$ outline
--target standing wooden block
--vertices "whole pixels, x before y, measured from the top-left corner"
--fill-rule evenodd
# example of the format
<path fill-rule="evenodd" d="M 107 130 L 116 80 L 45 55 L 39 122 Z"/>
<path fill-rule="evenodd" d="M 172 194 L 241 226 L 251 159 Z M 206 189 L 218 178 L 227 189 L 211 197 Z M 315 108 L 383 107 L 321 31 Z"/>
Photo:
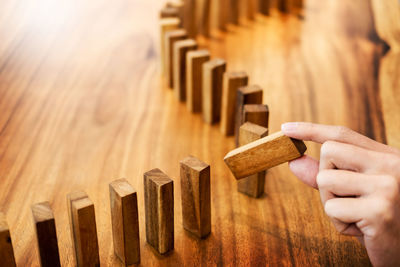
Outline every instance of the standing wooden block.
<path fill-rule="evenodd" d="M 222 0 L 218 1 L 218 15 L 217 13 L 218 23 L 219 29 L 225 31 L 226 29 L 226 24 L 228 23 L 229 19 L 229 12 L 228 14 L 230 4 L 229 3 L 230 0 Z"/>
<path fill-rule="evenodd" d="M 0 212 L 0 258 L 2 266 L 9 266 L 11 267 L 16 266 L 13 249 L 12 242 L 8 225 L 4 214 Z"/>
<path fill-rule="evenodd" d="M 192 156 L 189 156 L 180 162 L 181 192 L 182 209 L 183 227 L 198 237 L 202 238 L 208 235 L 211 231 L 211 206 L 210 183 L 210 166 L 207 164 Z"/>
<path fill-rule="evenodd" d="M 247 0 L 247 8 L 246 6 L 247 10 L 246 9 L 247 18 L 250 20 L 254 20 L 255 18 L 255 14 L 257 13 L 256 10 L 256 5 L 257 7 L 256 2 L 258 0 Z"/>
<path fill-rule="evenodd" d="M 235 142 L 236 146 L 238 146 L 239 136 L 239 129 L 240 127 L 243 123 L 242 114 L 243 116 L 243 106 L 246 104 L 260 104 L 262 103 L 263 95 L 263 91 L 261 87 L 257 85 L 252 85 L 248 86 L 239 88 L 237 92 L 235 112 Z"/>
<path fill-rule="evenodd" d="M 174 45 L 177 41 L 186 39 L 187 38 L 187 34 L 185 30 L 179 29 L 181 30 L 175 30 L 166 32 L 165 35 L 165 54 L 166 52 L 165 61 L 167 83 L 170 89 L 174 87 L 173 79 L 174 81 L 174 69 L 173 65 L 174 51 Z"/>
<path fill-rule="evenodd" d="M 210 54 L 208 50 L 197 50 L 195 51 L 188 51 L 186 58 L 186 89 L 187 107 L 189 111 L 194 112 L 201 112 L 202 106 L 202 64 L 210 60 Z"/>
<path fill-rule="evenodd" d="M 183 16 L 184 16 L 183 22 L 183 26 L 186 30 L 188 34 L 189 37 L 194 38 L 196 37 L 197 33 L 196 14 L 197 6 L 198 4 L 196 0 L 186 0 L 182 3 L 184 3 L 184 12 Z"/>
<path fill-rule="evenodd" d="M 126 266 L 140 262 L 140 248 L 139 229 L 137 195 L 135 191 L 126 179 L 118 179 L 109 184 L 112 223 L 114 250 L 115 253 Z"/>
<path fill-rule="evenodd" d="M 69 213 L 72 239 L 74 246 L 77 266 L 100 266 L 99 253 L 95 215 L 95 211 L 93 203 L 88 197 L 86 193 L 82 191 L 78 191 L 67 195 L 67 203 L 69 207 Z"/>
<path fill-rule="evenodd" d="M 244 105 L 243 109 L 242 120 L 242 124 L 246 122 L 250 122 L 264 127 L 268 128 L 269 116 L 269 110 L 267 105 L 255 104 L 246 104 L 248 105 Z"/>
<path fill-rule="evenodd" d="M 223 75 L 226 69 L 226 64 L 225 60 L 221 59 L 213 59 L 203 64 L 203 72 L 202 83 L 203 87 L 202 92 L 202 106 L 203 118 L 205 122 L 211 124 L 219 121 L 220 117 L 221 105 L 222 89 Z"/>
<path fill-rule="evenodd" d="M 303 141 L 291 138 L 286 136 L 281 131 L 262 138 L 258 140 L 230 151 L 223 159 L 232 172 L 236 179 L 240 179 L 268 169 L 288 161 L 301 157 L 306 150 L 306 147 Z"/>
<path fill-rule="evenodd" d="M 174 72 L 174 87 L 175 95 L 179 101 L 186 101 L 186 55 L 189 51 L 197 49 L 197 44 L 195 40 L 191 39 L 187 39 L 185 40 L 177 41 L 174 45 L 174 60 L 173 64 Z"/>
<path fill-rule="evenodd" d="M 160 46 L 161 60 L 162 74 L 165 75 L 167 71 L 167 65 L 165 47 L 165 34 L 167 31 L 171 31 L 177 29 L 179 25 L 180 21 L 178 18 L 165 18 L 160 20 Z"/>
<path fill-rule="evenodd" d="M 271 0 L 259 0 L 259 9 L 261 14 L 266 15 L 270 15 Z M 281 1 L 283 0 L 279 0 L 277 1 Z"/>
<path fill-rule="evenodd" d="M 262 171 L 237 181 L 238 191 L 245 194 L 256 198 L 260 196 L 264 193 L 265 178 L 266 172 Z M 239 137 L 239 145 L 242 146 L 257 140 L 264 137 L 268 135 L 268 128 L 264 127 L 249 122 L 245 122 L 240 128 Z"/>
<path fill-rule="evenodd" d="M 61 266 L 60 264 L 59 251 L 58 246 L 56 229 L 54 216 L 49 203 L 46 202 L 36 204 L 31 207 L 33 217 L 35 225 L 37 240 L 41 265 L 43 267 L 47 266 L 51 267 L 56 266 Z"/>
<path fill-rule="evenodd" d="M 159 169 L 154 169 L 144 174 L 145 209 L 146 229 L 146 236 L 147 242 L 161 254 L 168 252 L 174 248 L 174 208 L 173 185 L 173 181 Z"/>
<path fill-rule="evenodd" d="M 178 17 L 180 20 L 180 27 L 183 27 L 183 22 L 185 18 L 184 17 L 184 5 L 183 1 L 178 0 L 176 1 L 169 1 L 166 3 L 166 7 L 169 8 L 175 8 L 178 12 Z"/>
<path fill-rule="evenodd" d="M 286 13 L 288 13 L 290 11 L 290 7 L 289 0 L 278 0 L 278 8 L 281 12 Z"/>
<path fill-rule="evenodd" d="M 230 11 L 229 16 L 229 21 L 230 23 L 238 25 L 239 23 L 239 0 L 230 0 L 230 5 L 228 10 Z"/>
<path fill-rule="evenodd" d="M 198 32 L 202 34 L 203 36 L 208 37 L 209 37 L 210 33 L 210 16 L 211 4 L 211 0 L 203 0 L 201 9 L 202 8 L 199 21 L 198 22 L 197 29 L 198 27 Z"/>
<path fill-rule="evenodd" d="M 248 81 L 248 75 L 244 72 L 225 72 L 223 78 L 222 101 L 221 118 L 220 131 L 225 135 L 233 135 L 235 127 L 235 109 L 237 93 L 239 88 L 247 85 Z"/>
<path fill-rule="evenodd" d="M 174 17 L 175 18 L 179 18 L 179 11 L 178 9 L 174 7 L 167 6 L 163 8 L 162 8 L 160 12 L 160 18 L 170 18 Z"/>

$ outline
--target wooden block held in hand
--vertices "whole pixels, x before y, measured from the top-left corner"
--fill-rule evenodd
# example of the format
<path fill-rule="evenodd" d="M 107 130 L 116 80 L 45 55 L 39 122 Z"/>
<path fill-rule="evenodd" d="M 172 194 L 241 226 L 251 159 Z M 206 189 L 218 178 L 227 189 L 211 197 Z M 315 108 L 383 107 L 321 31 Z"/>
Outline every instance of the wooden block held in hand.
<path fill-rule="evenodd" d="M 306 147 L 303 141 L 290 138 L 286 136 L 282 132 L 278 132 L 230 151 L 225 157 L 224 160 L 237 180 L 268 169 L 288 161 L 301 157 L 306 150 Z"/>
<path fill-rule="evenodd" d="M 221 120 L 220 129 L 223 134 L 228 136 L 234 134 L 235 122 L 235 112 L 236 100 L 238 89 L 242 87 L 247 85 L 248 81 L 248 75 L 244 72 L 225 72 L 223 78 L 222 104 L 221 107 Z"/>
<path fill-rule="evenodd" d="M 221 59 L 213 59 L 203 64 L 202 91 L 202 108 L 203 118 L 205 122 L 211 124 L 219 121 L 220 117 L 221 105 L 222 89 L 223 75 L 226 69 L 226 64 L 225 60 Z"/>
<path fill-rule="evenodd" d="M 44 202 L 42 203 L 37 203 L 31 207 L 33 217 L 35 225 L 36 234 L 39 251 L 41 266 L 45 267 L 46 266 L 52 267 L 55 266 L 60 266 L 59 250 L 58 246 L 56 229 L 54 216 L 50 206 L 49 202 Z"/>
<path fill-rule="evenodd" d="M 135 191 L 126 179 L 118 179 L 109 184 L 111 211 L 112 226 L 113 236 L 114 252 L 125 265 L 129 265 L 140 262 L 140 250 L 139 227 L 138 214 L 137 195 Z"/>
<path fill-rule="evenodd" d="M 256 198 L 260 196 L 264 193 L 265 178 L 266 172 L 262 171 L 260 172 L 244 178 L 237 181 L 238 191 L 245 194 Z M 239 136 L 239 145 L 242 146 L 257 140 L 264 137 L 268 135 L 268 129 L 259 125 L 247 122 L 240 127 Z"/>
<path fill-rule="evenodd" d="M 174 90 L 176 98 L 180 101 L 186 101 L 186 55 L 189 51 L 197 49 L 197 44 L 195 40 L 191 39 L 187 39 L 185 40 L 181 40 L 174 43 L 174 51 L 173 56 L 174 56 L 173 60 L 174 60 L 173 64 L 174 72 Z"/>
<path fill-rule="evenodd" d="M 165 57 L 166 75 L 167 84 L 169 88 L 173 88 L 174 86 L 174 67 L 173 63 L 174 55 L 174 46 L 175 42 L 186 39 L 187 38 L 187 34 L 185 30 L 181 29 L 177 30 L 175 30 L 166 32 L 165 35 Z"/>
<path fill-rule="evenodd" d="M 93 203 L 88 197 L 86 193 L 82 191 L 79 191 L 68 194 L 67 201 L 69 213 L 72 239 L 74 245 L 75 257 L 77 266 L 100 266 L 99 253 L 97 234 L 97 230 L 95 218 L 95 211 Z"/>
<path fill-rule="evenodd" d="M 210 54 L 208 50 L 197 50 L 195 51 L 188 51 L 186 58 L 186 82 L 187 80 L 186 89 L 187 107 L 189 111 L 194 112 L 201 112 L 202 106 L 202 70 L 203 72 L 202 64 L 210 60 Z"/>
<path fill-rule="evenodd" d="M 235 112 L 235 142 L 236 146 L 238 146 L 239 136 L 239 129 L 240 127 L 243 123 L 243 106 L 246 104 L 261 104 L 263 99 L 263 91 L 261 87 L 257 85 L 252 85 L 248 86 L 239 88 L 237 92 Z M 268 125 L 264 126 L 265 125 L 261 125 L 268 128 Z"/>
<path fill-rule="evenodd" d="M 145 209 L 146 229 L 146 236 L 147 242 L 161 254 L 171 251 L 174 247 L 174 206 L 173 185 L 173 181 L 159 169 L 154 169 L 144 174 Z"/>
<path fill-rule="evenodd" d="M 166 32 L 174 30 L 178 28 L 180 21 L 178 18 L 166 18 L 160 20 L 160 55 L 161 61 L 162 73 L 164 76 L 167 72 L 167 67 L 168 67 L 166 59 L 165 34 Z"/>
<path fill-rule="evenodd" d="M 16 265 L 13 248 L 9 228 L 4 214 L 0 212 L 0 258 L 2 266 L 8 266 L 12 267 Z"/>
<path fill-rule="evenodd" d="M 207 164 L 192 156 L 188 156 L 180 162 L 181 192 L 182 211 L 183 227 L 198 237 L 202 238 L 208 235 L 211 231 L 211 206 L 210 183 L 210 166 Z"/>

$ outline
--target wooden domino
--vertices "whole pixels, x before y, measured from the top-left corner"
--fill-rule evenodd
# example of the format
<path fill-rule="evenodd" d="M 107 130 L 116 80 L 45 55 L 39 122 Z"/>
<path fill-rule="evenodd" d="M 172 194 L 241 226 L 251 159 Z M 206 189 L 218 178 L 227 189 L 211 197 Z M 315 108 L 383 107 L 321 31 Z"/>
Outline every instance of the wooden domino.
<path fill-rule="evenodd" d="M 229 21 L 230 23 L 238 25 L 239 23 L 239 0 L 229 0 L 229 7 L 228 9 L 230 13 L 229 14 Z"/>
<path fill-rule="evenodd" d="M 198 1 L 194 0 L 185 0 L 183 3 L 184 7 L 183 8 L 184 12 L 183 15 L 184 17 L 183 22 L 183 26 L 186 30 L 187 32 L 189 37 L 194 38 L 195 38 L 197 34 L 196 15 L 196 11 L 198 8 Z"/>
<path fill-rule="evenodd" d="M 188 156 L 180 162 L 181 193 L 182 211 L 183 227 L 190 232 L 200 238 L 207 236 L 211 231 L 211 206 L 210 183 L 210 166 L 207 164 L 192 156 Z"/>
<path fill-rule="evenodd" d="M 202 65 L 206 62 L 210 60 L 210 54 L 208 50 L 196 50 L 194 51 L 188 51 L 186 58 L 186 97 L 187 101 L 186 102 L 188 110 L 192 112 L 201 112 L 202 106 L 202 72 L 203 70 Z"/>
<path fill-rule="evenodd" d="M 185 18 L 184 17 L 184 5 L 183 1 L 178 0 L 176 1 L 169 1 L 166 3 L 166 7 L 173 8 L 174 8 L 178 10 L 178 17 L 180 20 L 180 27 L 183 27 L 183 23 Z"/>
<path fill-rule="evenodd" d="M 173 56 L 174 56 L 173 60 L 174 60 L 173 64 L 174 82 L 174 90 L 176 98 L 180 101 L 186 101 L 186 55 L 189 51 L 197 49 L 197 44 L 195 40 L 191 39 L 187 39 L 185 40 L 181 40 L 174 43 L 174 51 Z"/>
<path fill-rule="evenodd" d="M 270 10 L 271 0 L 263 0 L 259 1 L 259 10 L 261 14 L 266 15 L 270 15 Z M 283 0 L 279 0 L 277 1 L 281 1 Z"/>
<path fill-rule="evenodd" d="M 278 8 L 281 12 L 286 13 L 290 11 L 290 9 L 289 0 L 278 0 Z"/>
<path fill-rule="evenodd" d="M 217 16 L 216 16 L 218 20 L 218 28 L 221 30 L 225 31 L 226 29 L 226 25 L 228 22 L 229 18 L 229 12 L 228 14 L 229 8 L 229 1 L 231 0 L 219 0 L 218 3 L 218 9 Z"/>
<path fill-rule="evenodd" d="M 241 123 L 250 122 L 268 128 L 269 118 L 269 110 L 267 105 L 257 104 L 247 104 L 243 106 L 242 119 Z"/>
<path fill-rule="evenodd" d="M 203 0 L 201 9 L 200 18 L 198 22 L 197 29 L 198 27 L 198 32 L 202 34 L 203 36 L 208 37 L 209 37 L 210 33 L 210 16 L 211 4 L 211 0 Z"/>
<path fill-rule="evenodd" d="M 160 20 L 160 56 L 161 60 L 162 74 L 165 75 L 167 71 L 167 65 L 165 47 L 165 34 L 167 31 L 171 31 L 179 28 L 180 20 L 177 18 L 165 18 Z"/>
<path fill-rule="evenodd" d="M 258 0 L 247 0 L 246 7 L 246 13 L 247 17 L 249 20 L 253 20 L 255 19 L 256 9 L 256 1 Z M 265 1 L 260 1 L 262 2 L 266 1 L 264 0 Z"/>
<path fill-rule="evenodd" d="M 52 267 L 61 266 L 59 256 L 59 252 L 55 222 L 54 216 L 51 208 L 49 202 L 44 202 L 35 204 L 31 207 L 34 223 L 35 224 L 36 238 L 38 245 L 40 262 L 42 267 L 46 267 L 47 266 Z"/>
<path fill-rule="evenodd" d="M 225 60 L 221 59 L 213 59 L 203 64 L 202 89 L 202 106 L 203 120 L 207 123 L 211 124 L 216 122 L 220 120 L 221 103 L 222 91 L 223 75 L 226 69 L 226 64 Z"/>
<path fill-rule="evenodd" d="M 244 178 L 237 181 L 237 185 L 238 191 L 245 194 L 255 198 L 260 197 L 264 192 L 265 178 L 266 172 L 262 171 L 260 172 Z M 240 127 L 239 138 L 239 145 L 242 146 L 257 140 L 264 137 L 268 135 L 268 129 L 259 125 L 247 122 Z"/>
<path fill-rule="evenodd" d="M 166 32 L 165 35 L 165 54 L 166 52 L 165 59 L 165 63 L 167 83 L 170 89 L 174 87 L 174 69 L 173 65 L 174 51 L 174 45 L 177 41 L 186 39 L 187 38 L 187 34 L 185 30 L 181 29 L 177 30 L 175 30 Z"/>
<path fill-rule="evenodd" d="M 173 185 L 173 181 L 159 169 L 154 169 L 144 174 L 145 209 L 146 233 L 146 238 L 147 242 L 161 254 L 163 254 L 173 250 L 174 246 L 174 206 Z"/>
<path fill-rule="evenodd" d="M 244 72 L 225 72 L 223 78 L 222 102 L 221 107 L 221 120 L 220 129 L 223 134 L 227 136 L 234 134 L 235 122 L 235 108 L 236 102 L 237 92 L 239 88 L 247 85 L 248 81 L 248 75 Z"/>
<path fill-rule="evenodd" d="M 0 254 L 1 266 L 8 266 L 12 267 L 16 266 L 16 265 L 13 248 L 9 229 L 6 218 L 4 214 L 0 212 Z"/>
<path fill-rule="evenodd" d="M 235 112 L 235 143 L 237 147 L 239 143 L 239 129 L 240 127 L 243 123 L 243 106 L 246 104 L 261 104 L 263 99 L 263 91 L 261 87 L 257 85 L 249 85 L 251 86 L 247 86 L 239 88 L 237 92 Z"/>
<path fill-rule="evenodd" d="M 115 253 L 118 257 L 126 266 L 140 262 L 140 248 L 139 229 L 138 212 L 137 195 L 135 191 L 126 179 L 118 179 L 109 184 L 110 197 L 111 213 L 113 238 L 114 250 Z"/>
<path fill-rule="evenodd" d="M 224 160 L 228 167 L 229 167 L 236 179 L 240 179 L 268 169 L 288 161 L 301 157 L 306 150 L 306 147 L 303 141 L 290 138 L 286 136 L 281 132 L 278 132 L 271 135 L 267 136 L 243 146 L 242 146 L 231 151 L 225 156 Z"/>
<path fill-rule="evenodd" d="M 178 18 L 179 16 L 179 10 L 177 8 L 169 6 L 166 6 L 160 10 L 160 18 L 171 18 L 173 17 Z"/>
<path fill-rule="evenodd" d="M 100 266 L 99 254 L 99 250 L 95 217 L 95 212 L 94 205 L 85 192 L 81 191 L 77 191 L 69 194 L 67 197 L 67 201 L 69 214 L 72 238 L 73 244 L 74 244 L 75 258 L 77 266 Z"/>

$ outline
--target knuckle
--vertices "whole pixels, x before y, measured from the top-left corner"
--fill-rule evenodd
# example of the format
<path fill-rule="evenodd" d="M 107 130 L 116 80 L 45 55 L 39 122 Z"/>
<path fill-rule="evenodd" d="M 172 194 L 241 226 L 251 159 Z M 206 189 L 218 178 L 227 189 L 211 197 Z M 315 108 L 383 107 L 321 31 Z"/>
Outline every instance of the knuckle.
<path fill-rule="evenodd" d="M 394 201 L 397 196 L 398 198 L 399 192 L 399 186 L 398 182 L 396 178 L 392 176 L 383 176 L 381 179 L 380 184 L 381 190 L 387 200 L 392 201 Z"/>
<path fill-rule="evenodd" d="M 394 219 L 394 209 L 393 202 L 392 202 L 388 200 L 382 199 L 378 201 L 377 200 L 376 207 L 375 216 L 374 216 L 378 221 L 378 226 L 384 227 L 390 224 L 391 224 Z"/>
<path fill-rule="evenodd" d="M 346 137 L 351 133 L 351 131 L 348 127 L 342 126 L 338 126 L 337 129 L 336 134 L 336 138 L 339 140 L 341 140 Z"/>

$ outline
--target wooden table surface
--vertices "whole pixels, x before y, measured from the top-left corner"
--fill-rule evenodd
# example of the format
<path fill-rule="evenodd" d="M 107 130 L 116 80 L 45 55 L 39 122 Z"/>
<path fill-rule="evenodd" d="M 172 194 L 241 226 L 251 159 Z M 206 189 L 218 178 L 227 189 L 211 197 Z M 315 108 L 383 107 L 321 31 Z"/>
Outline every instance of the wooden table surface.
<path fill-rule="evenodd" d="M 108 185 L 114 179 L 126 177 L 138 192 L 142 266 L 261 266 L 266 265 L 293 266 L 367 266 L 369 262 L 366 251 L 355 239 L 339 235 L 323 212 L 318 192 L 309 188 L 296 179 L 285 164 L 268 171 L 264 197 L 254 200 L 236 191 L 236 182 L 223 161 L 224 155 L 234 147 L 234 140 L 221 135 L 218 125 L 204 124 L 200 115 L 188 112 L 185 104 L 177 102 L 172 91 L 164 87 L 160 76 L 158 12 L 163 3 L 155 0 L 1 0 L 0 7 L 0 209 L 7 214 L 18 266 L 38 266 L 39 262 L 30 205 L 49 200 L 55 215 L 62 266 L 74 266 L 66 199 L 68 192 L 84 189 L 95 204 L 101 262 L 102 266 L 118 266 L 119 262 L 113 252 Z M 270 107 L 270 133 L 278 131 L 282 122 L 296 120 L 345 125 L 379 141 L 400 147 L 399 122 L 399 54 L 391 51 L 383 57 L 385 49 L 376 34 L 370 3 L 364 0 L 349 1 L 345 0 L 329 1 L 309 0 L 304 11 L 304 19 L 275 12 L 269 17 L 258 16 L 255 22 L 243 21 L 240 26 L 230 26 L 228 32 L 213 32 L 210 39 L 199 39 L 200 46 L 209 48 L 213 58 L 220 57 L 226 59 L 228 71 L 247 71 L 250 82 L 264 87 L 264 103 Z M 143 173 L 155 167 L 162 169 L 175 181 L 175 251 L 165 256 L 157 255 L 145 241 Z M 195 239 L 182 229 L 179 175 L 179 161 L 189 154 L 196 156 L 211 165 L 212 234 L 204 240 Z M 308 155 L 318 156 L 320 146 L 308 143 Z"/>

